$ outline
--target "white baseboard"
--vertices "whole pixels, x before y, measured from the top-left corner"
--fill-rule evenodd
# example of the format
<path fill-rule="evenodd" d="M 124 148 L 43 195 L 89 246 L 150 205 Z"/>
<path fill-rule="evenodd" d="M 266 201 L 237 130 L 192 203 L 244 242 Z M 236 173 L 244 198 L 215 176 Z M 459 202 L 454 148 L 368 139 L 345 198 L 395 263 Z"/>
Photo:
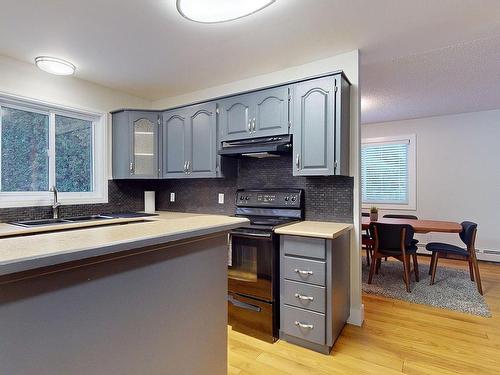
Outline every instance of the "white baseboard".
<path fill-rule="evenodd" d="M 348 324 L 350 324 L 358 326 L 362 326 L 364 319 L 364 304 L 361 304 L 361 306 L 359 309 L 355 309 L 351 308 L 350 311 L 350 315 L 347 321 Z"/>

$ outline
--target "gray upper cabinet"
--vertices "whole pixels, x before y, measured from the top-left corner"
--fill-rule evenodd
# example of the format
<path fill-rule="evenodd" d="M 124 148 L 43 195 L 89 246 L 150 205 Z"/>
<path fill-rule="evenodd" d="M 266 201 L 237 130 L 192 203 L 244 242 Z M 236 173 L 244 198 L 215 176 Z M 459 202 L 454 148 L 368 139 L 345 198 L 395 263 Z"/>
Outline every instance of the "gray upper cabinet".
<path fill-rule="evenodd" d="M 187 107 L 177 110 L 163 112 L 162 136 L 163 152 L 163 178 L 194 178 L 217 177 L 216 168 L 216 134 L 217 116 L 215 102 Z"/>
<path fill-rule="evenodd" d="M 188 154 L 187 150 L 188 126 L 188 116 L 185 109 L 179 109 L 181 110 L 176 110 L 164 112 L 162 116 L 162 143 L 163 147 L 162 152 L 162 161 L 163 177 L 177 178 L 182 177 L 187 173 L 187 162 Z"/>
<path fill-rule="evenodd" d="M 289 90 L 288 86 L 259 91 L 224 99 L 219 102 L 220 107 L 221 125 L 221 140 L 225 141 L 288 134 L 289 122 Z"/>
<path fill-rule="evenodd" d="M 221 140 L 232 140 L 250 138 L 251 136 L 252 124 L 251 120 L 253 115 L 252 104 L 252 97 L 251 93 L 246 95 L 240 95 L 223 100 L 219 102 L 221 124 Z"/>
<path fill-rule="evenodd" d="M 254 135 L 258 137 L 265 136 L 271 136 L 275 135 L 288 134 L 289 124 L 289 87 L 287 86 L 261 91 L 254 93 L 253 97 L 255 101 L 255 115 L 252 121 L 252 127 Z"/>
<path fill-rule="evenodd" d="M 341 74 L 302 82 L 294 85 L 292 90 L 293 104 L 293 158 L 294 162 L 293 173 L 296 176 L 331 175 L 349 175 L 349 85 Z"/>
<path fill-rule="evenodd" d="M 350 84 L 341 73 L 230 97 L 220 100 L 161 112 L 132 110 L 122 110 L 113 113 L 113 179 L 201 178 L 224 177 L 235 173 L 237 165 L 236 159 L 218 156 L 217 152 L 222 142 L 288 134 L 293 133 L 293 176 L 349 175 L 349 141 Z"/>
<path fill-rule="evenodd" d="M 158 130 L 159 115 L 157 112 L 137 111 L 124 111 L 113 114 L 112 132 L 113 136 L 113 178 L 118 179 L 155 179 L 159 177 L 159 172 L 158 157 L 159 153 Z"/>

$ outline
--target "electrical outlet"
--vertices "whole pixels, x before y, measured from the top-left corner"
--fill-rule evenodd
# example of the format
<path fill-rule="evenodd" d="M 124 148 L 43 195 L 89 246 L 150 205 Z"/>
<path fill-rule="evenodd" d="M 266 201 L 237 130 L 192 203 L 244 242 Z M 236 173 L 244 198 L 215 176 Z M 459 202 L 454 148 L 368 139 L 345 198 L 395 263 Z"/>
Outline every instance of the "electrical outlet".
<path fill-rule="evenodd" d="M 224 193 L 219 193 L 218 196 L 218 203 L 220 204 L 224 204 Z"/>
<path fill-rule="evenodd" d="M 175 202 L 175 194 L 176 193 L 172 192 L 170 194 L 170 202 Z"/>

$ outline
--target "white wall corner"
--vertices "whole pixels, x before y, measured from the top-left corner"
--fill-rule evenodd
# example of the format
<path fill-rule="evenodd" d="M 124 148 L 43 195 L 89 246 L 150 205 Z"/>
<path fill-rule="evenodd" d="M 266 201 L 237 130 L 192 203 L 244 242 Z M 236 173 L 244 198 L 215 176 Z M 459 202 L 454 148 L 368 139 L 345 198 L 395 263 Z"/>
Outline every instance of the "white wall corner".
<path fill-rule="evenodd" d="M 350 315 L 347 321 L 348 324 L 359 326 L 363 326 L 362 325 L 364 321 L 364 304 L 361 304 L 360 308 L 351 308 L 350 311 Z"/>

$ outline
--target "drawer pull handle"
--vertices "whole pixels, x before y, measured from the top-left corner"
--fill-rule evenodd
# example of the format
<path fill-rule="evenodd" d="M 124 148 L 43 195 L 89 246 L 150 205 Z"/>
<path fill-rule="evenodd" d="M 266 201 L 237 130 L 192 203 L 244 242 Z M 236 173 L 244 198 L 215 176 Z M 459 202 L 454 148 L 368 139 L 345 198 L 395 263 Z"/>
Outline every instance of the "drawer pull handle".
<path fill-rule="evenodd" d="M 306 329 L 311 329 L 311 331 L 314 327 L 314 325 L 310 324 L 305 324 L 298 321 L 295 321 L 295 325 L 301 328 Z"/>
<path fill-rule="evenodd" d="M 301 275 L 305 275 L 310 276 L 308 275 L 313 275 L 313 272 L 311 271 L 307 271 L 298 269 L 294 269 L 294 273 L 295 272 Z"/>
<path fill-rule="evenodd" d="M 314 299 L 314 297 L 308 296 L 303 295 L 299 293 L 295 293 L 295 297 L 301 300 L 313 301 Z"/>

